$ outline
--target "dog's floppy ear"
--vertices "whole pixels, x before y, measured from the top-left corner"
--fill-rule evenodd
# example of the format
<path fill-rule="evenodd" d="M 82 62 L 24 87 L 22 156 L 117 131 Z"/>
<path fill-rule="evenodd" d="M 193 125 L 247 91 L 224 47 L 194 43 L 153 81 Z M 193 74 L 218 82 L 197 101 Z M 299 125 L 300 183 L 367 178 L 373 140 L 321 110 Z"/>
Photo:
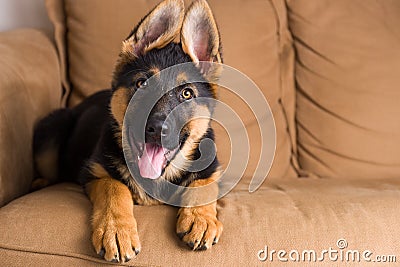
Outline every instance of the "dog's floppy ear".
<path fill-rule="evenodd" d="M 192 59 L 196 63 L 202 61 L 222 63 L 221 50 L 220 37 L 218 29 L 211 10 L 209 6 L 205 0 L 197 0 L 190 6 L 185 16 L 181 32 L 181 40 L 183 49 Z"/>
<path fill-rule="evenodd" d="M 123 42 L 122 53 L 131 53 L 136 56 L 140 56 L 154 48 L 162 48 L 173 40 L 179 33 L 183 21 L 184 13 L 184 5 L 182 0 L 165 0 L 158 5 L 147 15 L 141 21 L 131 33 L 127 39 Z"/>

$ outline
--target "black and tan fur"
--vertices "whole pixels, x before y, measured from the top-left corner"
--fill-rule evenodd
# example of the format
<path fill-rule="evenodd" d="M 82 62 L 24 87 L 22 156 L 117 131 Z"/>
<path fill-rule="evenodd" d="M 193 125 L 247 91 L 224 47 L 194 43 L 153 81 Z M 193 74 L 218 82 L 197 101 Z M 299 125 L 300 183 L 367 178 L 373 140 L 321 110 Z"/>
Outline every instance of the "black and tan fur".
<path fill-rule="evenodd" d="M 182 100 L 182 93 L 185 88 L 190 88 L 193 97 L 202 97 L 215 98 L 217 87 L 211 82 L 218 78 L 218 70 L 205 65 L 201 61 L 222 63 L 221 46 L 217 27 L 208 4 L 203 0 L 195 1 L 185 14 L 182 0 L 165 0 L 152 10 L 138 25 L 124 42 L 115 70 L 111 89 L 99 92 L 88 98 L 74 108 L 58 110 L 39 122 L 35 130 L 34 143 L 34 154 L 37 179 L 32 186 L 37 188 L 63 180 L 81 182 L 93 205 L 92 228 L 92 242 L 96 252 L 108 261 L 126 262 L 141 250 L 133 208 L 134 204 L 149 205 L 160 204 L 158 200 L 154 199 L 141 189 L 131 175 L 125 161 L 122 148 L 122 128 L 129 101 L 138 90 L 148 90 L 142 87 L 145 80 L 152 76 L 157 76 L 161 70 L 180 63 L 190 63 L 204 83 L 185 84 L 192 74 L 182 71 L 175 73 L 173 77 L 180 86 L 161 98 L 150 115 L 167 113 Z M 179 209 L 176 230 L 178 235 L 194 250 L 208 249 L 219 240 L 222 230 L 222 225 L 217 218 L 216 201 L 210 204 L 198 207 L 184 207 Z M 211 115 L 213 107 L 193 103 L 181 117 L 188 122 L 179 134 L 180 150 L 185 157 L 195 160 L 201 156 L 198 145 L 203 138 L 214 139 L 213 131 L 210 127 L 210 119 L 200 119 L 190 120 L 199 113 Z M 221 170 L 216 158 L 206 169 L 193 173 L 176 168 L 171 162 L 166 166 L 160 179 L 165 179 L 179 185 L 194 187 L 212 184 L 211 190 L 204 196 L 200 193 L 196 195 L 183 195 L 183 198 L 201 199 L 219 195 L 217 182 L 221 175 Z"/>

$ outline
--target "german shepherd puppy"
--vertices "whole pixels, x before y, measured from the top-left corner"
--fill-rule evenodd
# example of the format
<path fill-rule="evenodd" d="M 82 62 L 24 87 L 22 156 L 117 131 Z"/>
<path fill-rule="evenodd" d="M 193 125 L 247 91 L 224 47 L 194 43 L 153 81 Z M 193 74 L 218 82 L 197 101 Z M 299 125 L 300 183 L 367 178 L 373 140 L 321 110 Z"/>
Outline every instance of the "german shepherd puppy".
<path fill-rule="evenodd" d="M 141 188 L 131 174 L 124 158 L 122 136 L 124 119 L 131 99 L 140 92 L 163 90 L 164 84 L 173 81 L 177 86 L 160 98 L 155 104 L 146 122 L 143 140 L 133 140 L 133 151 L 137 157 L 135 163 L 139 172 L 133 174 L 145 179 L 161 179 L 189 188 L 211 185 L 213 189 L 206 194 L 215 196 L 214 200 L 208 204 L 194 207 L 186 206 L 179 209 L 176 230 L 180 238 L 194 250 L 208 249 L 219 240 L 223 228 L 221 223 L 217 218 L 216 201 L 218 193 L 218 186 L 216 182 L 221 176 L 220 166 L 216 157 L 204 170 L 192 171 L 179 169 L 174 164 L 178 150 L 184 157 L 194 160 L 200 157 L 199 142 L 206 137 L 214 141 L 213 131 L 210 125 L 211 118 L 194 119 L 197 111 L 206 110 L 211 115 L 214 106 L 193 101 L 197 98 L 215 98 L 217 87 L 212 81 L 219 73 L 211 67 L 206 67 L 203 62 L 222 63 L 220 37 L 213 15 L 205 0 L 194 1 L 185 14 L 183 0 L 165 0 L 158 5 L 140 22 L 123 43 L 121 52 L 115 68 L 111 89 L 99 92 L 89 97 L 76 107 L 57 110 L 36 124 L 33 147 L 37 179 L 33 183 L 33 187 L 41 187 L 57 182 L 58 178 L 69 181 L 74 180 L 82 184 L 93 205 L 92 224 L 92 242 L 96 252 L 110 262 L 127 262 L 140 252 L 141 247 L 137 230 L 137 225 L 133 212 L 133 204 L 150 205 L 160 203 Z M 173 109 L 182 103 L 188 103 L 178 117 L 189 122 L 174 136 L 180 139 L 176 147 L 162 146 L 161 137 L 171 136 L 173 126 L 165 123 L 166 118 Z M 165 69 L 180 63 L 186 63 L 193 67 L 187 73 L 183 67 L 166 77 L 159 74 Z M 140 109 L 128 115 L 132 118 L 139 117 Z M 196 79 L 204 82 L 189 82 L 193 75 L 197 75 Z M 148 81 L 153 75 L 156 82 L 151 85 Z M 189 193 L 181 197 L 192 197 Z M 203 198 L 201 194 L 195 198 Z"/>

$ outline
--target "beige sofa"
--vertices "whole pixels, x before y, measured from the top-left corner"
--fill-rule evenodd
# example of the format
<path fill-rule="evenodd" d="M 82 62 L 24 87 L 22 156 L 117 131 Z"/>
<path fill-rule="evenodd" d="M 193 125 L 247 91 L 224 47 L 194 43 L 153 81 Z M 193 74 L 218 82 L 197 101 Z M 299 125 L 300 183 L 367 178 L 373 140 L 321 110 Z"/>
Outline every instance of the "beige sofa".
<path fill-rule="evenodd" d="M 135 259 L 125 264 L 131 266 L 365 266 L 397 266 L 387 261 L 400 261 L 400 17 L 400 3 L 395 0 L 381 1 L 313 0 L 227 1 L 209 0 L 220 28 L 224 50 L 225 63 L 238 69 L 254 80 L 268 100 L 275 119 L 277 139 L 273 166 L 264 184 L 254 193 L 248 193 L 248 186 L 260 152 L 260 136 L 255 119 L 239 98 L 227 92 L 221 94 L 222 101 L 236 108 L 248 131 L 251 145 L 251 160 L 241 181 L 230 194 L 219 201 L 219 217 L 224 225 L 224 233 L 219 243 L 209 251 L 191 252 L 175 234 L 176 208 L 168 206 L 134 207 L 143 250 Z M 133 0 L 46 0 L 47 10 L 55 28 L 54 42 L 40 31 L 29 29 L 0 33 L 0 207 L 0 266 L 101 266 L 109 264 L 96 255 L 90 241 L 90 202 L 78 185 L 63 183 L 29 194 L 29 189 L 33 176 L 31 153 L 32 128 L 35 122 L 55 108 L 75 105 L 94 91 L 109 87 L 113 67 L 122 41 L 130 30 L 157 2 Z M 229 153 L 225 140 L 217 135 L 222 161 L 226 163 Z M 360 261 L 352 262 L 352 252 L 360 254 Z M 310 249 L 317 253 L 315 263 Z"/>

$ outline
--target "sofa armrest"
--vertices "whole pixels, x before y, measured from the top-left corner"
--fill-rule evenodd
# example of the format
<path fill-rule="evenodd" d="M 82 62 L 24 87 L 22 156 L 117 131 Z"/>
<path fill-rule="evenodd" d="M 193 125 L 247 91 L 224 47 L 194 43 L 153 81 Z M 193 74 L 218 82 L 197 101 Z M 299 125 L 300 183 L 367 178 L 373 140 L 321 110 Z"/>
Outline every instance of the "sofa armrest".
<path fill-rule="evenodd" d="M 32 138 L 34 123 L 52 110 L 60 106 L 61 92 L 61 86 L 59 65 L 54 45 L 44 33 L 33 29 L 23 29 L 0 33 L 0 207 L 13 199 L 29 192 L 33 175 L 32 152 Z"/>

